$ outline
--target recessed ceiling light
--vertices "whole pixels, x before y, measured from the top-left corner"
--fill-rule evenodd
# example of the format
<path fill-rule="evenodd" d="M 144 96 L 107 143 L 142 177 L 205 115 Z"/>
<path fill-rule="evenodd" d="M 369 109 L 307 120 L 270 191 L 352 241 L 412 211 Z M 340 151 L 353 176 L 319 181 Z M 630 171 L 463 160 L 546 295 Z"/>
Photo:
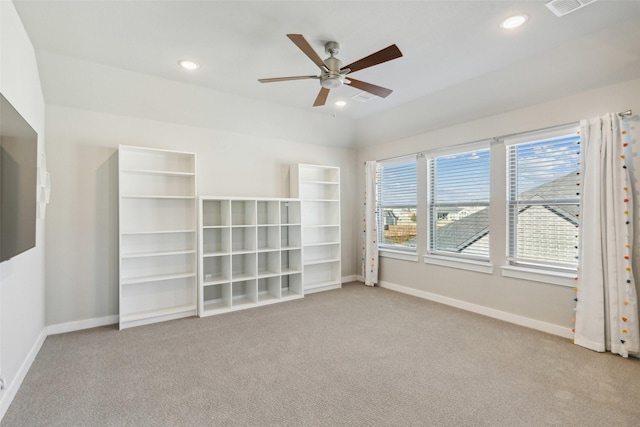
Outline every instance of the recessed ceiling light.
<path fill-rule="evenodd" d="M 340 100 L 335 102 L 335 105 L 341 107 L 346 105 L 346 101 Z"/>
<path fill-rule="evenodd" d="M 199 68 L 199 64 L 195 62 L 187 60 L 182 60 L 178 62 L 180 66 L 187 70 L 194 70 Z"/>
<path fill-rule="evenodd" d="M 518 27 L 525 23 L 528 19 L 528 15 L 524 14 L 518 14 L 520 15 L 515 15 L 508 18 L 504 20 L 500 23 L 500 27 L 504 29 L 513 29 Z"/>

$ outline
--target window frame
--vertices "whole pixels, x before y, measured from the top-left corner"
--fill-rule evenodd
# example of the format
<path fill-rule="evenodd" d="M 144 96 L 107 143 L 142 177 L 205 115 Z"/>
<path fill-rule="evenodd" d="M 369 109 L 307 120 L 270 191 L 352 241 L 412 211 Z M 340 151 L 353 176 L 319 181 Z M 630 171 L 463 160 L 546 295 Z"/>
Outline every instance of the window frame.
<path fill-rule="evenodd" d="M 512 277 L 570 286 L 577 271 L 577 260 L 574 266 L 561 262 L 528 259 L 524 257 L 519 257 L 517 253 L 518 242 L 517 225 L 513 223 L 512 206 L 517 206 L 527 199 L 517 199 L 517 188 L 513 188 L 517 178 L 513 176 L 511 148 L 519 145 L 539 143 L 555 140 L 574 135 L 579 135 L 580 126 L 579 122 L 549 128 L 527 132 L 500 139 L 506 147 L 506 201 L 505 205 L 506 213 L 506 239 L 505 243 L 506 255 L 506 264 L 503 268 L 503 276 Z M 579 193 L 576 198 L 558 199 L 542 199 L 534 204 L 541 206 L 550 205 L 580 205 L 581 199 Z M 579 216 L 577 220 L 576 233 L 579 233 Z"/>
<path fill-rule="evenodd" d="M 424 154 L 427 160 L 427 218 L 427 231 L 426 253 L 424 257 L 424 263 L 448 266 L 455 266 L 459 268 L 487 273 L 491 273 L 493 270 L 490 261 L 491 241 L 489 237 L 487 256 L 457 253 L 450 251 L 439 250 L 435 248 L 434 235 L 434 230 L 437 225 L 437 217 L 433 201 L 433 193 L 436 183 L 432 182 L 433 178 L 433 162 L 440 157 L 445 157 L 458 154 L 462 155 L 479 151 L 487 151 L 488 157 L 488 167 L 489 193 L 492 191 L 491 172 L 492 174 L 491 161 L 492 149 L 490 144 L 494 141 L 489 139 L 431 151 Z M 451 203 L 451 206 L 483 206 L 489 209 L 488 233 L 490 237 L 490 220 L 491 198 L 489 194 L 485 202 L 473 202 L 461 201 L 457 203 Z"/>

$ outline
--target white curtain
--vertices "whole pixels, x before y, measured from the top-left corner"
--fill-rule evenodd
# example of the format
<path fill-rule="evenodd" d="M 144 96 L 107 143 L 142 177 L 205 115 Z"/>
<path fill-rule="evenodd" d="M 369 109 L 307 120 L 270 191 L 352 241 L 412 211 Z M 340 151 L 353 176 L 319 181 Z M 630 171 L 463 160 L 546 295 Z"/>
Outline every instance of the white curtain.
<path fill-rule="evenodd" d="M 581 141 L 580 145 L 582 169 L 580 184 L 581 202 L 581 215 L 575 333 L 575 344 L 600 352 L 607 350 L 625 356 L 639 353 L 639 338 L 637 296 L 631 263 L 633 238 L 632 189 L 626 162 L 629 133 L 623 129 L 623 123 L 616 114 L 611 113 L 601 117 L 581 121 Z"/>
<path fill-rule="evenodd" d="M 365 185 L 363 233 L 362 264 L 362 268 L 365 286 L 374 286 L 378 281 L 378 244 L 377 207 L 377 166 L 375 161 L 367 161 L 365 164 Z"/>

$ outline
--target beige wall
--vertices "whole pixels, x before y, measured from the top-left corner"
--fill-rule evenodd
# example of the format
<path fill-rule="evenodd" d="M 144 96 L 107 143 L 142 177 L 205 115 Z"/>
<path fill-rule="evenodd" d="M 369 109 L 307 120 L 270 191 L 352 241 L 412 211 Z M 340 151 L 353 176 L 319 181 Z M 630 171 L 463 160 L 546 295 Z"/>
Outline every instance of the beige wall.
<path fill-rule="evenodd" d="M 572 326 L 575 293 L 570 287 L 517 279 L 502 276 L 500 267 L 505 264 L 506 210 L 494 210 L 491 215 L 491 230 L 493 273 L 487 274 L 422 263 L 422 258 L 417 262 L 382 258 L 380 265 L 380 281 L 405 287 L 410 290 L 431 294 L 443 299 L 451 299 L 463 305 L 475 305 L 553 325 L 568 331 Z M 640 79 L 623 83 L 486 118 L 419 134 L 412 137 L 395 140 L 372 146 L 366 146 L 366 141 L 361 141 L 357 157 L 359 193 L 364 187 L 364 161 L 381 159 L 413 153 L 520 132 L 528 131 L 573 122 L 611 112 L 633 109 L 635 115 L 628 121 L 631 127 L 632 143 L 629 169 L 631 173 L 635 198 L 634 223 L 638 224 L 640 177 L 640 119 Z M 503 147 L 494 145 L 492 156 L 492 183 L 502 191 L 493 191 L 491 197 L 493 206 L 504 206 L 505 201 L 506 171 L 504 165 L 505 151 Z M 426 253 L 426 227 L 418 224 L 418 254 Z M 639 250 L 635 244 L 633 267 L 635 271 L 640 271 Z M 426 212 L 426 194 L 418 194 L 419 211 Z M 640 242 L 640 227 L 636 227 L 635 242 Z M 362 215 L 362 208 L 358 205 L 358 215 Z M 402 135 L 403 129 L 397 129 L 397 134 Z M 385 117 L 381 115 L 376 119 L 384 121 Z"/>
<path fill-rule="evenodd" d="M 46 301 L 48 325 L 102 318 L 118 314 L 118 225 L 117 150 L 119 144 L 195 152 L 197 156 L 197 178 L 198 194 L 205 196 L 271 197 L 289 197 L 289 165 L 300 162 L 341 167 L 342 178 L 343 276 L 355 275 L 357 270 L 353 257 L 356 247 L 351 232 L 355 215 L 354 197 L 355 183 L 355 150 L 300 143 L 284 140 L 96 112 L 72 108 L 49 105 L 47 109 L 48 165 L 52 178 L 52 197 L 47 213 L 47 286 Z"/>

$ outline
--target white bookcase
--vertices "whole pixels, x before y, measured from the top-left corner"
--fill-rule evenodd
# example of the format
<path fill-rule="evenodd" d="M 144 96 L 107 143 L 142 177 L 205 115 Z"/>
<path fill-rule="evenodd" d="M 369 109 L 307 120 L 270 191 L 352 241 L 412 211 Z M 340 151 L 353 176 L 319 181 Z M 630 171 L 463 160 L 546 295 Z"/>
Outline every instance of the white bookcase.
<path fill-rule="evenodd" d="M 197 307 L 197 263 L 195 154 L 120 145 L 119 151 L 119 329 L 195 315 Z"/>
<path fill-rule="evenodd" d="M 341 287 L 341 241 L 340 218 L 340 169 L 336 167 L 304 164 L 297 164 L 290 167 L 290 175 L 291 197 L 300 198 L 303 241 L 303 252 L 304 292 L 309 293 L 339 288 Z"/>
<path fill-rule="evenodd" d="M 259 199 L 199 197 L 199 286 L 198 313 L 201 317 L 299 298 L 303 297 L 301 204 L 297 199 Z"/>

